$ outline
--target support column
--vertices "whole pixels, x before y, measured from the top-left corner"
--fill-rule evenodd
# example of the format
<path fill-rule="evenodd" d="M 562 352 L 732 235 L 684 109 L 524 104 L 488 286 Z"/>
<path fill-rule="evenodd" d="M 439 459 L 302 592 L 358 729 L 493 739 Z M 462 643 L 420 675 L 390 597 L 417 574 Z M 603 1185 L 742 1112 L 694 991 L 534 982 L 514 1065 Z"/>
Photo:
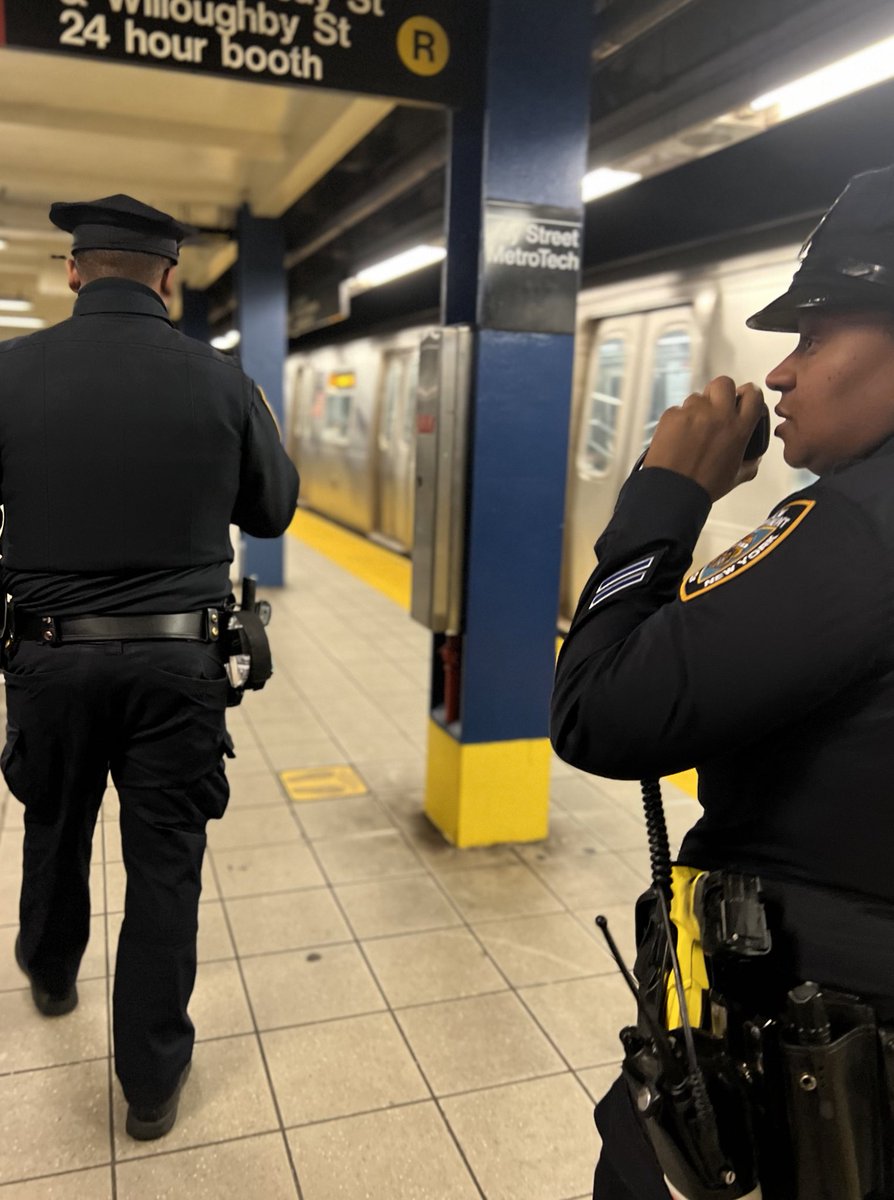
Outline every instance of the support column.
<path fill-rule="evenodd" d="M 564 0 L 559 16 L 554 6 L 490 0 L 484 109 L 453 114 L 448 191 L 448 233 L 443 306 L 444 322 L 477 326 L 469 439 L 464 616 L 460 645 L 460 719 L 446 725 L 439 637 L 435 639 L 425 810 L 449 840 L 460 846 L 542 839 L 548 832 L 549 781 L 548 707 L 553 677 L 572 381 L 574 296 L 579 278 L 581 198 L 588 135 L 591 8 L 590 0 Z M 523 248 L 529 220 L 541 220 L 561 239 L 549 248 L 578 258 L 563 258 L 564 268 L 522 271 L 527 254 L 494 252 L 506 232 Z"/>
<path fill-rule="evenodd" d="M 184 335 L 209 343 L 211 338 L 208 298 L 207 292 L 184 287 L 181 291 L 182 311 L 179 328 Z"/>
<path fill-rule="evenodd" d="M 256 218 L 245 205 L 238 213 L 237 229 L 239 248 L 236 276 L 241 365 L 262 390 L 281 428 L 284 417 L 283 381 L 287 346 L 287 312 L 288 302 L 284 239 L 279 219 Z M 283 539 L 257 539 L 246 535 L 243 573 L 256 576 L 259 583 L 266 586 L 282 586 L 284 579 L 283 556 Z"/>

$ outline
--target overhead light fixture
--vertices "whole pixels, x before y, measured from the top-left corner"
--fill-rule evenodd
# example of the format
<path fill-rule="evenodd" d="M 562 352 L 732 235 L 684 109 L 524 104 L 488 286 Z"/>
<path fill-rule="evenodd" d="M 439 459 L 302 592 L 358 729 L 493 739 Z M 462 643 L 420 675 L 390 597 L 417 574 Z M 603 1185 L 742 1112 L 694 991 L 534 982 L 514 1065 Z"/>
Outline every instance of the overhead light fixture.
<path fill-rule="evenodd" d="M 894 37 L 889 37 L 790 83 L 766 93 L 751 101 L 750 108 L 756 112 L 775 108 L 778 120 L 785 120 L 894 77 Z"/>
<path fill-rule="evenodd" d="M 222 351 L 228 351 L 233 349 L 241 342 L 241 335 L 239 330 L 234 329 L 230 329 L 223 334 L 211 340 L 211 346 Z"/>
<path fill-rule="evenodd" d="M 361 270 L 347 282 L 352 290 L 361 290 L 378 286 L 443 260 L 446 256 L 446 248 L 429 244 L 421 244 Z"/>
<path fill-rule="evenodd" d="M 582 198 L 585 203 L 637 182 L 643 177 L 636 172 L 605 167 L 601 167 L 589 172 L 582 180 Z"/>
<path fill-rule="evenodd" d="M 36 317 L 5 315 L 0 312 L 0 326 L 16 328 L 33 329 L 43 328 L 46 323 L 43 319 Z"/>
<path fill-rule="evenodd" d="M 27 312 L 32 310 L 33 306 L 32 302 L 24 299 L 4 298 L 0 298 L 0 312 Z"/>
<path fill-rule="evenodd" d="M 8 242 L 4 239 L 0 238 L 0 251 L 4 250 L 8 248 Z"/>

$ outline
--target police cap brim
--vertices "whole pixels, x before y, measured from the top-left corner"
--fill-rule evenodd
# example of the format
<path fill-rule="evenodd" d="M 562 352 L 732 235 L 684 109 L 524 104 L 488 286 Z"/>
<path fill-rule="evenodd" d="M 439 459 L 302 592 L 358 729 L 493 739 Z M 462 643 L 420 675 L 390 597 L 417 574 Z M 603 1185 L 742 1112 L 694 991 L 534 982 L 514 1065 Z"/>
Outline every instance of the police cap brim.
<path fill-rule="evenodd" d="M 861 311 L 894 311 L 894 289 L 857 280 L 849 280 L 840 276 L 826 286 L 819 282 L 793 283 L 787 291 L 762 309 L 747 318 L 746 326 L 754 330 L 796 333 L 799 329 L 798 317 L 812 311 L 850 312 Z"/>

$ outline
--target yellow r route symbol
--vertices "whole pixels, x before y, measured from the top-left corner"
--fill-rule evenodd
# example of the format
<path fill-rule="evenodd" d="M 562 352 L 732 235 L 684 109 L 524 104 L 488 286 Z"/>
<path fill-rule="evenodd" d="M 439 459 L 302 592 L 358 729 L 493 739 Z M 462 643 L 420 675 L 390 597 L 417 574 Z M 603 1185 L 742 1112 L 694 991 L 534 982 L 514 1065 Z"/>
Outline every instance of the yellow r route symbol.
<path fill-rule="evenodd" d="M 428 17 L 419 15 L 408 18 L 401 26 L 397 35 L 397 49 L 404 66 L 412 72 L 421 76 L 432 76 L 441 72 L 447 64 L 450 54 L 450 45 L 447 33 L 439 23 Z"/>

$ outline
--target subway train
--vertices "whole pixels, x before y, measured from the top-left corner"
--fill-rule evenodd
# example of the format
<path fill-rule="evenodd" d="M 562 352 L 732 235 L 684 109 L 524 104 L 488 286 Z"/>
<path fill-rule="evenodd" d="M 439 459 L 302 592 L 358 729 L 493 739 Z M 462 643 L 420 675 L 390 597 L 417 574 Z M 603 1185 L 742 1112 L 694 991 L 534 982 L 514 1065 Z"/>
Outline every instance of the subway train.
<path fill-rule="evenodd" d="M 662 412 L 720 373 L 762 384 L 767 371 L 791 350 L 793 336 L 747 330 L 744 319 L 787 288 L 797 260 L 798 244 L 787 241 L 783 245 L 722 257 L 693 257 L 637 277 L 604 282 L 581 291 L 578 301 L 559 622 L 566 626 L 594 563 L 593 543 L 609 519 L 620 486 L 653 431 Z M 300 470 L 304 505 L 401 552 L 409 554 L 413 538 L 415 398 L 419 344 L 427 328 L 419 325 L 386 334 L 338 342 L 288 357 L 286 385 L 287 448 Z M 777 501 L 813 480 L 809 472 L 793 470 L 784 463 L 779 440 L 772 439 L 756 480 L 739 488 L 715 505 L 695 552 L 695 562 L 710 561 L 761 521 Z"/>

